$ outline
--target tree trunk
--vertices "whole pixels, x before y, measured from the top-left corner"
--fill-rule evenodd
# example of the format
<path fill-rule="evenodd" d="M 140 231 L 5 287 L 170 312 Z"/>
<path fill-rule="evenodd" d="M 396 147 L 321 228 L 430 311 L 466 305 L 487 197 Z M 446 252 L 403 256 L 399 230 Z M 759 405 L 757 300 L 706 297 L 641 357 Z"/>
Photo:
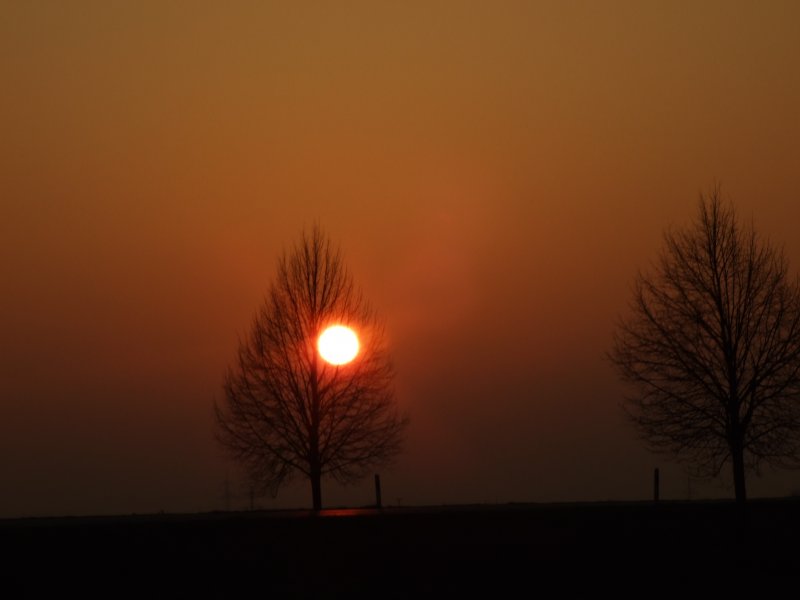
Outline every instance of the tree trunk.
<path fill-rule="evenodd" d="M 321 490 L 321 470 L 318 464 L 311 467 L 310 479 L 311 483 L 312 494 L 313 510 L 318 511 L 322 509 Z"/>
<path fill-rule="evenodd" d="M 311 484 L 312 494 L 313 510 L 318 511 L 322 509 L 321 492 L 321 481 L 322 467 L 320 459 L 319 444 L 318 421 L 317 417 L 318 411 L 314 409 L 314 416 L 311 430 L 309 436 L 310 449 L 309 462 L 309 476 Z"/>
<path fill-rule="evenodd" d="M 321 490 L 321 476 L 322 468 L 320 458 L 319 436 L 320 410 L 320 401 L 318 385 L 318 360 L 317 353 L 314 351 L 311 374 L 311 425 L 309 433 L 310 456 L 309 465 L 309 469 L 312 491 L 313 510 L 318 511 L 322 509 Z"/>
<path fill-rule="evenodd" d="M 743 445 L 740 442 L 731 444 L 731 450 L 734 481 L 734 487 L 737 509 L 737 521 L 736 528 L 740 542 L 747 538 L 748 522 L 746 495 L 745 469 Z"/>

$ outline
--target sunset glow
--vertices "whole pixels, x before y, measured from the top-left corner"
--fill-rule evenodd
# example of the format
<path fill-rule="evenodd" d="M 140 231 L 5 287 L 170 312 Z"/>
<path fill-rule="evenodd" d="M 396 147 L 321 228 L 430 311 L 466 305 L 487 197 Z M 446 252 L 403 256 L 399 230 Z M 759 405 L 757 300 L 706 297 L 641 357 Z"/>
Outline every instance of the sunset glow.
<path fill-rule="evenodd" d="M 357 356 L 359 349 L 359 343 L 358 338 L 353 330 L 347 327 L 340 325 L 336 325 L 328 328 L 321 334 L 318 340 L 318 350 L 323 359 L 329 363 L 335 365 L 342 365 L 350 362 Z"/>
<path fill-rule="evenodd" d="M 266 350 L 297 353 L 250 384 L 297 366 L 295 400 L 311 389 L 314 366 L 324 415 L 343 414 L 333 401 L 352 375 L 374 371 L 385 357 L 398 408 L 411 414 L 404 449 L 390 466 L 373 467 L 353 486 L 326 479 L 323 506 L 363 506 L 374 496 L 372 476 L 382 474 L 386 505 L 423 506 L 650 499 L 653 468 L 659 468 L 662 499 L 717 498 L 729 492 L 716 481 L 688 477 L 685 464 L 651 452 L 619 410 L 630 391 L 607 358 L 618 322 L 627 317 L 636 274 L 657 267 L 665 231 L 683 231 L 695 222 L 699 194 L 718 183 L 743 220 L 784 251 L 790 277 L 800 276 L 800 2 L 463 2 L 354 2 L 4 2 L 0 13 L 0 285 L 0 474 L 0 518 L 202 512 L 249 507 L 249 481 L 213 434 L 225 380 L 278 282 L 294 273 L 278 268 L 316 224 L 326 232 L 363 300 L 356 312 L 328 307 L 339 288 L 307 286 L 296 298 L 316 301 L 289 332 L 263 330 Z M 799 471 L 770 468 L 747 484 L 752 497 L 784 497 L 800 491 Z M 300 476 L 287 479 L 276 498 L 254 496 L 254 508 L 292 509 L 309 505 L 310 485 Z M 320 336 L 329 325 L 350 327 L 349 342 Z"/>

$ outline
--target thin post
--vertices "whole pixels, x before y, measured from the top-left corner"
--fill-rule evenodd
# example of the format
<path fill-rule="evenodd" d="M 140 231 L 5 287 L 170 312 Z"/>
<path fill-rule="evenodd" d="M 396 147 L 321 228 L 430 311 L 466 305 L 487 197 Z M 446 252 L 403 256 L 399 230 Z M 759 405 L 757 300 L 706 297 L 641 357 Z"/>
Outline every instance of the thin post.
<path fill-rule="evenodd" d="M 655 467 L 654 471 L 653 486 L 654 498 L 654 502 L 659 502 L 659 469 Z"/>
<path fill-rule="evenodd" d="M 376 506 L 378 509 L 382 508 L 381 490 L 380 475 L 376 473 L 374 477 L 375 484 Z"/>

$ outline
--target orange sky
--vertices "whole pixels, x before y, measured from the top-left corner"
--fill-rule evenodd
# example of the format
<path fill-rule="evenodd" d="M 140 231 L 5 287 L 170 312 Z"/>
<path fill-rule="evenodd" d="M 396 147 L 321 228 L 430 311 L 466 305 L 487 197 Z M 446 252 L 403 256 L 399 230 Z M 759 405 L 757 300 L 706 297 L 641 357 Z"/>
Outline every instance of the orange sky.
<path fill-rule="evenodd" d="M 269 284 L 278 253 L 317 219 L 343 247 L 352 272 L 387 320 L 396 358 L 399 399 L 413 416 L 406 449 L 394 469 L 383 474 L 385 501 L 411 503 L 632 499 L 648 497 L 652 466 L 661 465 L 663 496 L 686 497 L 686 480 L 680 468 L 646 453 L 617 408 L 622 391 L 604 356 L 616 316 L 625 310 L 631 279 L 659 250 L 662 230 L 693 218 L 698 194 L 716 181 L 760 231 L 786 246 L 792 266 L 800 269 L 800 4 L 793 2 L 415 2 L 403 3 L 151 2 L 5 2 L 0 10 L 0 470 L 0 516 L 221 509 L 227 466 L 212 438 L 211 404 L 221 393 L 221 376 Z M 751 483 L 752 494 L 784 494 L 800 489 L 797 473 L 774 473 Z M 349 490 L 330 483 L 323 490 L 326 503 L 369 503 L 371 482 Z M 263 506 L 305 506 L 309 492 L 302 481 Z M 693 493 L 728 495 L 723 484 L 696 486 Z"/>

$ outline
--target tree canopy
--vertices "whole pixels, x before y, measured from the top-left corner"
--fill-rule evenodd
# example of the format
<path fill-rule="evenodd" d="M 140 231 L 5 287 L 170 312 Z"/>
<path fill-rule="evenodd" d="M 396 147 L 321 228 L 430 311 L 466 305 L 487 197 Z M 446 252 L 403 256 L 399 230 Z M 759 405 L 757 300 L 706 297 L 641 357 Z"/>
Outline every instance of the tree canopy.
<path fill-rule="evenodd" d="M 643 437 L 654 450 L 670 452 L 692 463 L 701 474 L 717 476 L 726 464 L 731 464 L 736 498 L 743 503 L 746 498 L 745 471 L 766 463 L 778 466 L 796 466 L 800 457 L 800 287 L 796 278 L 790 278 L 785 253 L 757 234 L 752 224 L 742 226 L 732 204 L 723 202 L 719 187 L 701 197 L 697 220 L 688 228 L 666 232 L 663 252 L 649 273 L 640 273 L 636 278 L 629 315 L 619 322 L 609 356 L 624 380 L 630 383 L 632 392 L 623 405 Z"/>
<path fill-rule="evenodd" d="M 398 411 L 393 386 L 394 371 L 390 361 L 382 321 L 355 285 L 342 256 L 318 226 L 303 234 L 298 244 L 279 259 L 276 277 L 264 302 L 256 314 L 249 335 L 240 341 L 237 357 L 224 378 L 225 402 L 215 405 L 218 438 L 230 455 L 244 466 L 252 482 L 275 495 L 281 485 L 299 473 L 311 481 L 313 508 L 321 508 L 321 477 L 328 476 L 344 484 L 358 480 L 378 465 L 386 464 L 400 451 L 403 432 L 409 419 Z M 337 366 L 326 363 L 319 354 L 316 342 L 325 328 L 334 324 L 345 325 L 356 331 L 360 341 L 360 350 L 353 362 Z"/>

